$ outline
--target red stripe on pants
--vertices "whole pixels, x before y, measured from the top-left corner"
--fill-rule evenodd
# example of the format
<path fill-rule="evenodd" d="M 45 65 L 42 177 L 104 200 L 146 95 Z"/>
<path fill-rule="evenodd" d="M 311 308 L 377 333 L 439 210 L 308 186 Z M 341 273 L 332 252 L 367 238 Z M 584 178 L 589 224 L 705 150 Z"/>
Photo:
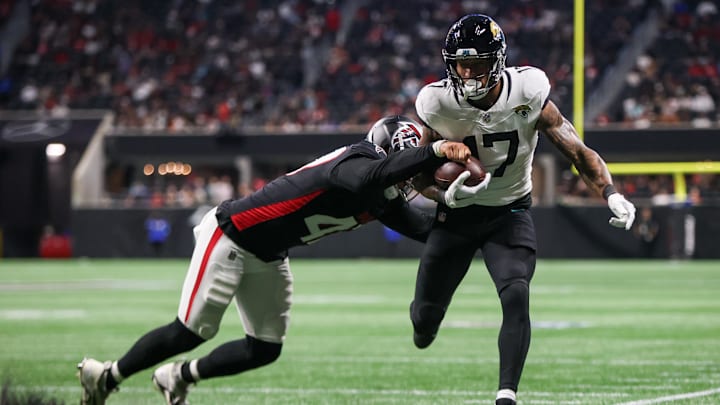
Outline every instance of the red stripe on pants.
<path fill-rule="evenodd" d="M 215 246 L 220 238 L 223 234 L 222 230 L 218 227 L 213 234 L 209 243 L 205 251 L 195 283 L 191 295 L 188 305 L 188 308 L 185 317 L 185 323 L 187 323 L 192 307 L 194 301 L 203 277 L 211 254 Z"/>

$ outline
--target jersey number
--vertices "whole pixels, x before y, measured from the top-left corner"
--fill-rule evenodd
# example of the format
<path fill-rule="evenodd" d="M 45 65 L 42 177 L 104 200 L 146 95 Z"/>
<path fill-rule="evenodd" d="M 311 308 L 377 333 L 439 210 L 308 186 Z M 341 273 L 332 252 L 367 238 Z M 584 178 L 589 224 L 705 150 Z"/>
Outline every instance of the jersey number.
<path fill-rule="evenodd" d="M 309 244 L 326 235 L 338 232 L 349 230 L 359 225 L 358 224 L 354 217 L 337 218 L 325 215 L 320 215 L 318 214 L 305 218 L 305 223 L 308 229 L 309 234 L 301 238 L 302 241 Z"/>
<path fill-rule="evenodd" d="M 505 161 L 494 170 L 493 177 L 501 177 L 503 176 L 507 166 L 514 163 L 518 152 L 519 140 L 518 132 L 515 129 L 514 131 L 486 134 L 482 134 L 483 147 L 489 148 L 493 147 L 495 142 L 509 142 L 507 155 Z M 476 136 L 468 136 L 463 141 L 470 149 L 474 157 L 479 157 L 477 141 Z"/>

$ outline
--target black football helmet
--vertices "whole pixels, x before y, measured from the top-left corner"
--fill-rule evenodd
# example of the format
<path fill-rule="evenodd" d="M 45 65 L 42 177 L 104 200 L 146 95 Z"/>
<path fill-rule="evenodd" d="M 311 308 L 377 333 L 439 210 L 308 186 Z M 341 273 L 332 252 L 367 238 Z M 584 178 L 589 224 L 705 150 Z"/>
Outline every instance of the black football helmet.
<path fill-rule="evenodd" d="M 384 117 L 374 123 L 367 135 L 365 139 L 370 142 L 383 149 L 387 155 L 406 149 L 418 147 L 422 136 L 421 127 L 417 122 L 405 116 L 394 115 Z M 402 194 L 405 199 L 409 201 L 415 198 L 419 193 L 414 190 L 410 179 L 396 184 L 396 190 Z M 389 199 L 393 198 L 385 194 Z"/>
<path fill-rule="evenodd" d="M 506 52 L 506 43 L 504 33 L 498 24 L 491 17 L 481 14 L 470 14 L 463 17 L 453 24 L 448 32 L 442 53 L 446 66 L 446 71 L 455 91 L 461 98 L 477 100 L 483 98 L 495 86 L 499 83 L 501 75 L 505 68 Z M 472 60 L 475 59 L 486 59 L 491 68 L 487 74 L 488 79 L 484 87 L 479 79 L 481 76 L 463 81 L 456 69 L 456 61 L 461 60 Z"/>
<path fill-rule="evenodd" d="M 388 154 L 412 147 L 418 147 L 420 143 L 421 134 L 420 130 L 421 126 L 413 120 L 408 117 L 397 115 L 383 117 L 373 124 L 366 137 L 366 140 L 380 147 Z"/>

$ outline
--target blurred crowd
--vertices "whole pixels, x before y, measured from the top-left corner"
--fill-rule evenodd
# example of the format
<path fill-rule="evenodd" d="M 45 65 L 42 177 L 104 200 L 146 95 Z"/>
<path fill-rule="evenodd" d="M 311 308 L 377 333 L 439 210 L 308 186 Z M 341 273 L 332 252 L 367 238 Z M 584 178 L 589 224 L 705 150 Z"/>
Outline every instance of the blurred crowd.
<path fill-rule="evenodd" d="M 501 2 L 486 0 L 399 0 L 390 2 L 379 0 L 186 0 L 161 1 L 123 0 L 38 0 L 31 3 L 28 24 L 10 59 L 5 59 L 0 84 L 0 109 L 40 109 L 52 116 L 63 116 L 73 109 L 112 109 L 116 132 L 213 133 L 227 129 L 282 131 L 335 131 L 366 126 L 385 114 L 414 114 L 414 97 L 423 85 L 446 76 L 440 50 L 450 23 L 467 13 L 480 11 L 495 17 L 504 29 L 508 43 L 508 65 L 536 65 L 547 72 L 553 87 L 550 98 L 572 119 L 573 0 L 549 0 Z M 717 3 L 711 0 L 587 0 L 586 5 L 586 94 L 592 94 L 618 61 L 625 45 L 631 42 L 637 26 L 657 14 L 660 19 L 659 35 L 626 76 L 615 78 L 624 84 L 618 99 L 595 119 L 597 124 L 622 123 L 636 127 L 680 123 L 704 127 L 718 124 L 720 29 Z M 153 206 L 187 206 L 245 194 L 266 180 L 239 185 L 225 175 L 196 175 L 179 183 L 129 178 L 120 198 L 127 205 L 138 201 Z M 675 193 L 672 176 L 625 176 L 618 179 L 620 190 L 630 197 L 642 198 Z M 717 176 L 688 176 L 687 183 L 698 201 L 720 189 Z M 562 176 L 557 194 L 581 198 L 588 192 L 575 176 Z M 8 22 L 23 1 L 1 0 L 0 23 Z"/>
<path fill-rule="evenodd" d="M 57 117 L 74 108 L 111 108 L 116 114 L 115 126 L 119 131 L 132 130 L 174 132 L 256 128 L 286 131 L 319 130 L 333 131 L 354 125 L 365 125 L 388 113 L 412 113 L 415 94 L 425 84 L 446 76 L 440 52 L 449 24 L 466 13 L 480 11 L 495 17 L 507 33 L 509 65 L 535 65 L 547 71 L 553 86 L 552 99 L 570 117 L 572 97 L 573 3 L 569 0 L 494 2 L 487 0 L 446 1 L 420 0 L 272 0 L 239 2 L 228 0 L 181 0 L 154 2 L 135 0 L 39 0 L 31 6 L 27 33 L 19 41 L 0 81 L 0 109 L 41 109 Z M 587 2 L 586 94 L 591 94 L 632 38 L 637 27 L 657 12 L 660 20 L 659 34 L 626 76 L 615 78 L 625 83 L 620 97 L 595 119 L 598 124 L 627 123 L 642 127 L 655 123 L 690 123 L 701 128 L 718 123 L 720 27 L 717 3 L 710 0 L 593 0 Z M 0 1 L 0 21 L 7 21 L 19 1 Z"/>
<path fill-rule="evenodd" d="M 192 174 L 186 177 L 148 177 L 136 178 L 127 186 L 111 187 L 106 205 L 114 207 L 137 208 L 190 208 L 202 205 L 214 206 L 227 199 L 243 197 L 262 187 L 275 176 L 261 175 L 254 176 L 250 182 L 244 183 L 232 174 L 232 169 L 224 172 Z M 686 187 L 685 196 L 679 199 L 675 187 L 675 180 L 672 175 L 617 175 L 613 177 L 616 188 L 620 192 L 640 205 L 647 206 L 695 206 L 720 204 L 720 176 L 709 174 L 691 174 L 683 176 Z M 562 173 L 554 191 L 555 197 L 553 202 L 568 205 L 600 204 L 602 200 L 595 195 L 580 178 L 568 170 Z M 533 200 L 536 205 L 547 201 L 542 185 L 543 179 L 534 179 L 535 187 L 533 191 Z M 435 206 L 432 202 L 419 197 L 415 203 L 424 206 Z"/>
<path fill-rule="evenodd" d="M 365 125 L 388 113 L 412 112 L 415 94 L 424 84 L 446 76 L 440 52 L 449 24 L 465 14 L 480 11 L 495 17 L 507 33 L 509 65 L 534 65 L 545 69 L 553 85 L 552 100 L 571 115 L 573 13 L 572 0 L 553 0 L 502 2 L 476 0 L 439 2 L 430 0 L 400 0 L 392 2 L 377 0 L 273 0 L 236 2 L 229 0 L 182 0 L 155 2 L 136 0 L 40 0 L 32 7 L 28 34 L 18 45 L 0 90 L 0 108 L 42 109 L 59 116 L 74 108 L 109 108 L 116 112 L 115 126 L 119 129 L 171 132 L 216 131 L 222 128 L 262 128 L 287 131 L 334 130 L 353 125 Z M 612 66 L 635 26 L 646 18 L 653 2 L 639 1 L 595 0 L 587 2 L 588 16 L 603 15 L 588 19 L 587 73 L 590 90 L 608 66 Z M 685 3 L 692 21 L 697 14 L 691 0 Z"/>
<path fill-rule="evenodd" d="M 713 174 L 687 174 L 683 176 L 686 189 L 679 193 L 675 186 L 675 180 L 672 175 L 617 175 L 613 176 L 614 183 L 618 191 L 639 204 L 649 206 L 681 205 L 692 206 L 697 206 L 709 204 L 716 205 L 720 204 L 720 176 Z M 563 173 L 561 180 L 558 185 L 557 192 L 559 202 L 570 205 L 579 204 L 586 204 L 589 200 L 598 199 L 594 194 L 579 177 L 568 171 Z M 687 194 L 682 198 L 678 200 L 678 194 Z"/>
<path fill-rule="evenodd" d="M 211 170 L 187 176 L 150 176 L 132 177 L 130 184 L 126 185 L 124 179 L 118 183 L 108 185 L 108 198 L 102 203 L 107 207 L 136 208 L 190 208 L 204 205 L 215 206 L 228 199 L 243 197 L 261 188 L 266 184 L 267 178 L 263 176 L 254 176 L 251 181 L 246 183 L 240 182 L 230 169 L 224 170 Z"/>
<path fill-rule="evenodd" d="M 634 68 L 624 79 L 625 86 L 617 104 L 598 119 L 598 123 L 624 123 L 640 128 L 656 125 L 688 124 L 694 127 L 704 128 L 719 124 L 720 118 L 717 107 L 720 96 L 720 16 L 717 2 L 708 0 L 665 1 L 658 37 L 647 51 L 637 58 Z"/>

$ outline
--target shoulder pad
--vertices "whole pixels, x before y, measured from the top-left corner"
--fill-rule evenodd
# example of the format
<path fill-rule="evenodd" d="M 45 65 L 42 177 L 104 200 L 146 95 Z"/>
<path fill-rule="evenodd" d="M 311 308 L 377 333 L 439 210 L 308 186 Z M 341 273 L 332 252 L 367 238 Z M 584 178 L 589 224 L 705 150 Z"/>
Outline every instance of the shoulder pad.
<path fill-rule="evenodd" d="M 429 116 L 436 114 L 442 109 L 441 102 L 442 97 L 447 93 L 449 82 L 446 80 L 441 80 L 424 86 L 417 95 L 415 105 L 418 118 L 424 123 L 428 123 L 430 120 Z"/>
<path fill-rule="evenodd" d="M 539 98 L 543 105 L 549 94 L 551 86 L 548 78 L 544 71 L 538 68 L 531 66 L 518 66 L 507 69 L 512 78 L 513 82 L 513 87 L 517 86 L 520 93 L 519 96 L 525 101 L 529 102 L 534 99 Z"/>
<path fill-rule="evenodd" d="M 364 140 L 351 146 L 349 155 L 358 154 L 369 157 L 375 159 L 383 159 L 387 157 L 386 152 L 379 146 Z"/>

